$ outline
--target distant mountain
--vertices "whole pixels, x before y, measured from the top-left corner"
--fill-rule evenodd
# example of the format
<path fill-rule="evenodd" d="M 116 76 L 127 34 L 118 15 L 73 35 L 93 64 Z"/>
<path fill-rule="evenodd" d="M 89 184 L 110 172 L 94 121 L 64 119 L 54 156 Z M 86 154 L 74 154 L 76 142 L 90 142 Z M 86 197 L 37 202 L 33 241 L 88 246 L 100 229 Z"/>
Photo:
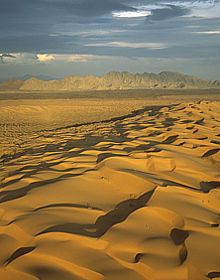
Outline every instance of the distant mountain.
<path fill-rule="evenodd" d="M 29 79 L 34 78 L 41 80 L 46 80 L 44 81 L 49 80 L 53 80 L 53 78 L 49 76 L 45 75 L 35 75 L 27 74 L 23 76 L 18 78 L 19 80 L 23 80 L 24 81 Z"/>
<path fill-rule="evenodd" d="M 79 76 L 70 76 L 60 80 L 47 80 L 47 81 L 34 77 L 32 77 L 23 81 L 8 81 L 9 90 L 12 87 L 16 87 L 17 84 L 17 90 L 40 91 L 69 91 L 92 90 L 112 90 L 135 89 L 167 88 L 169 89 L 192 88 L 220 88 L 220 81 L 211 81 L 192 76 L 174 72 L 162 72 L 158 74 L 150 73 L 136 74 L 132 74 L 128 72 L 110 72 L 105 75 L 100 77 L 96 76 L 87 76 L 83 77 Z M 7 83 L 8 82 L 4 82 L 4 88 Z M 0 87 L 1 90 L 1 84 Z"/>
<path fill-rule="evenodd" d="M 10 80 L 10 81 L 13 80 L 20 80 L 24 81 L 32 78 L 36 78 L 40 80 L 53 80 L 53 78 L 47 75 L 35 75 L 28 74 L 21 76 L 17 77 L 9 78 L 11 79 L 1 78 L 0 76 L 0 83 Z"/>
<path fill-rule="evenodd" d="M 0 84 L 0 90 L 19 90 L 22 85 L 23 85 L 23 81 L 14 79 L 9 79 L 11 80 L 4 81 L 1 83 Z"/>

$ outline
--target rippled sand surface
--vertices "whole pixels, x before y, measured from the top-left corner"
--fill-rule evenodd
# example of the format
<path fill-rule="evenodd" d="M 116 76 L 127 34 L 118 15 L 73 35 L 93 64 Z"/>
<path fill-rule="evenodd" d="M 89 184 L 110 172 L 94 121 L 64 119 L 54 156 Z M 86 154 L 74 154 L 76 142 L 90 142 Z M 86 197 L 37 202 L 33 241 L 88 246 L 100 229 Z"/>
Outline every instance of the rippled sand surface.
<path fill-rule="evenodd" d="M 33 132 L 26 143 L 21 144 L 14 152 L 7 153 L 1 158 L 0 221 L 0 279 L 33 280 L 72 280 L 78 279 L 97 280 L 101 279 L 116 280 L 120 279 L 175 280 L 220 279 L 220 106 L 220 102 L 209 102 L 203 101 L 173 105 L 164 105 L 150 106 L 123 117 L 104 122 L 75 126 L 63 123 L 61 128 L 57 129 L 57 124 L 48 130 L 46 124 L 43 130 Z M 132 103 L 129 108 L 122 108 L 123 114 L 132 109 Z M 106 112 L 104 108 L 100 115 Z"/>
<path fill-rule="evenodd" d="M 36 100 L 12 100 L 0 101 L 0 154 L 13 153 L 17 151 L 34 137 L 38 137 L 39 133 L 43 133 L 48 130 L 52 130 L 69 126 L 73 126 L 77 124 L 88 123 L 111 119 L 111 118 L 127 114 L 136 109 L 153 103 L 154 104 L 161 101 L 145 100 L 131 100 L 127 99 L 123 100 L 101 99 L 89 99 L 85 100 L 76 98 L 72 100 L 44 100 L 40 99 Z"/>

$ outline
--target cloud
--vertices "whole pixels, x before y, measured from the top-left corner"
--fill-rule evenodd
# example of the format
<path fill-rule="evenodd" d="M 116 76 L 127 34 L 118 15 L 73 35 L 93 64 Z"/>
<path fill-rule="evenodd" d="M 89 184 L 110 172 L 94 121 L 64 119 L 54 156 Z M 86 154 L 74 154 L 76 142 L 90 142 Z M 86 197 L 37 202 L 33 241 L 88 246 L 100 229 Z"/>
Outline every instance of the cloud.
<path fill-rule="evenodd" d="M 170 0 L 166 1 L 162 0 L 157 0 L 155 1 L 143 1 L 139 4 L 132 3 L 135 8 L 139 10 L 142 10 L 151 12 L 151 15 L 149 15 L 149 19 L 157 21 L 158 20 L 166 20 L 170 18 L 175 18 L 184 16 L 187 17 L 210 18 L 219 18 L 220 12 L 220 0 L 185 0 L 181 1 L 175 0 Z"/>
<path fill-rule="evenodd" d="M 132 18 L 145 17 L 151 15 L 151 12 L 150 11 L 146 11 L 142 10 L 144 11 L 138 10 L 140 11 L 136 10 L 138 11 L 130 11 L 114 12 L 113 11 L 112 16 L 116 18 Z"/>
<path fill-rule="evenodd" d="M 76 54 L 68 56 L 67 60 L 70 62 L 86 62 L 90 60 L 95 59 L 97 56 L 85 54 Z"/>
<path fill-rule="evenodd" d="M 2 53 L 4 54 L 0 54 L 0 62 L 3 63 L 7 63 L 9 59 L 10 62 L 11 59 L 15 59 L 17 57 L 15 55 L 6 53 Z"/>
<path fill-rule="evenodd" d="M 63 1 L 61 2 L 59 1 L 62 8 L 66 8 L 68 12 L 78 16 L 85 17 L 94 17 L 101 16 L 109 14 L 113 11 L 125 11 L 123 10 L 130 11 L 136 10 L 132 7 L 126 3 L 120 3 L 123 1 L 111 0 L 77 0 L 75 1 Z"/>
<path fill-rule="evenodd" d="M 163 8 L 161 8 L 155 9 L 151 11 L 151 15 L 148 18 L 151 20 L 159 21 L 182 16 L 186 15 L 189 13 L 189 9 L 187 8 L 182 8 L 182 7 L 169 4 L 168 4 Z"/>
<path fill-rule="evenodd" d="M 59 61 L 62 62 L 72 62 L 70 63 L 79 62 L 88 62 L 86 61 L 97 59 L 101 57 L 99 56 L 88 54 L 36 54 L 36 58 L 38 62 L 43 62 L 43 63 Z"/>
<path fill-rule="evenodd" d="M 146 42 L 139 42 L 141 43 L 134 42 L 130 42 L 116 41 L 112 41 L 114 42 L 97 43 L 91 44 L 87 44 L 87 46 L 102 47 L 111 47 L 128 48 L 133 48 L 135 49 L 142 48 L 155 50 L 160 49 L 164 49 L 168 47 L 168 46 L 162 43 Z"/>
<path fill-rule="evenodd" d="M 198 0 L 37 0 L 1 0 L 0 19 L 0 52 L 14 55 L 17 59 L 8 57 L 0 58 L 0 62 L 4 60 L 5 64 L 1 63 L 1 73 L 6 74 L 2 69 L 10 68 L 12 74 L 14 67 L 21 70 L 31 68 L 25 71 L 33 73 L 35 68 L 41 71 L 63 72 L 61 70 L 64 66 L 71 71 L 81 69 L 86 73 L 91 72 L 97 73 L 102 66 L 105 72 L 111 67 L 116 69 L 121 67 L 120 62 L 135 57 L 141 57 L 136 66 L 137 71 L 143 57 L 152 57 L 152 62 L 158 57 L 163 57 L 171 60 L 175 58 L 190 59 L 198 65 L 198 57 L 206 58 L 213 57 L 218 58 L 220 46 L 219 34 L 220 14 L 220 1 Z M 105 57 L 110 57 L 108 66 Z M 210 69 L 212 69 L 212 64 L 210 59 Z M 36 54 L 41 55 L 38 59 Z"/>
<path fill-rule="evenodd" d="M 1 54 L 0 55 L 0 59 L 2 63 L 7 64 L 13 64 L 13 66 L 17 64 L 34 63 L 36 62 L 36 55 L 32 53 L 28 53 L 24 52 L 25 53 L 18 52 L 17 53 L 13 53 L 7 54 L 9 53 Z"/>
<path fill-rule="evenodd" d="M 54 55 L 46 54 L 37 54 L 36 57 L 39 62 L 49 62 L 55 60 L 55 56 Z"/>
<path fill-rule="evenodd" d="M 194 32 L 192 33 L 197 34 L 212 35 L 220 35 L 220 30 L 217 30 L 213 31 L 200 31 Z"/>
<path fill-rule="evenodd" d="M 198 1 L 176 1 L 175 4 L 176 5 L 180 7 L 185 8 L 189 10 L 188 17 L 205 18 L 219 18 L 220 12 L 220 2 L 216 0 L 206 0 L 200 1 L 202 0 Z"/>

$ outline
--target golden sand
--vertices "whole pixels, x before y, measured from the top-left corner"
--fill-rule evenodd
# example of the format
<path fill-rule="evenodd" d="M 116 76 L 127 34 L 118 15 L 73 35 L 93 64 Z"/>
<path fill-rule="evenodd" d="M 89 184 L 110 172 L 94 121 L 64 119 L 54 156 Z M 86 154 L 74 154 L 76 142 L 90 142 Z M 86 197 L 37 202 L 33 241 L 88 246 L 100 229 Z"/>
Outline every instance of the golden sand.
<path fill-rule="evenodd" d="M 9 280 L 76 280 L 80 279 L 93 280 L 142 280 L 191 280 L 220 279 L 220 144 L 220 102 L 207 102 L 203 101 L 176 105 L 150 107 L 125 117 L 106 122 L 98 123 L 76 127 L 70 127 L 33 134 L 19 151 L 1 157 L 0 222 L 0 279 Z"/>

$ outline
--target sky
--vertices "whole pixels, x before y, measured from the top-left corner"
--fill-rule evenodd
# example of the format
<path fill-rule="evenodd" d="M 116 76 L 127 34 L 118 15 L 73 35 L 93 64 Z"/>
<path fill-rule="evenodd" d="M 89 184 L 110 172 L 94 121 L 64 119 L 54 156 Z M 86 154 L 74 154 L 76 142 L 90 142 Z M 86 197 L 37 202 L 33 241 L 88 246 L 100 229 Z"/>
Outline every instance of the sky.
<path fill-rule="evenodd" d="M 181 0 L 82 0 L 0 0 L 0 79 L 5 79 L 13 77 L 21 77 L 27 74 L 34 75 L 42 75 L 53 78 L 61 78 L 68 75 L 101 75 L 110 71 L 148 72 L 175 71 L 181 72 L 215 80 L 220 80 L 220 0 L 203 0 L 197 1 Z"/>

